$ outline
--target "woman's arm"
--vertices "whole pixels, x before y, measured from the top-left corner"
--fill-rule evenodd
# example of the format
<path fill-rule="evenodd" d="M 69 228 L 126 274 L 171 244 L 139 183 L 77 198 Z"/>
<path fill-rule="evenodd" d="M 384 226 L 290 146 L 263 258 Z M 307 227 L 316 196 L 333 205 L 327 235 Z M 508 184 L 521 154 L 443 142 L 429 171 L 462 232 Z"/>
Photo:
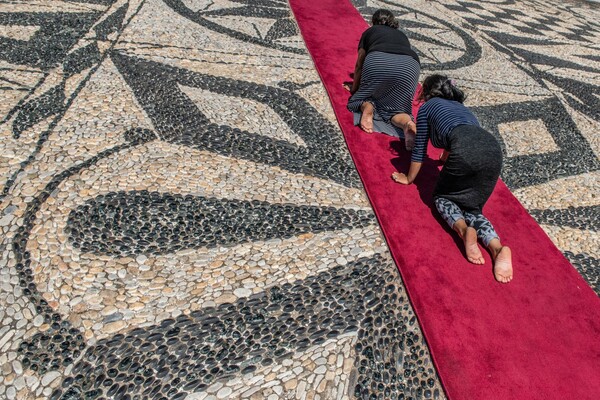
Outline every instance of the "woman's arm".
<path fill-rule="evenodd" d="M 411 162 L 411 163 L 408 175 L 408 184 L 409 184 L 413 183 L 417 176 L 421 168 L 422 164 L 421 162 Z"/>
<path fill-rule="evenodd" d="M 366 57 L 366 51 L 361 47 L 358 51 L 357 59 L 354 72 L 353 81 L 352 87 L 350 91 L 353 95 L 357 91 L 360 85 L 363 64 Z"/>
<path fill-rule="evenodd" d="M 411 162 L 410 168 L 407 176 L 403 173 L 397 172 L 392 173 L 392 179 L 398 183 L 408 185 L 413 183 L 417 176 L 421 168 L 422 164 L 421 162 Z"/>

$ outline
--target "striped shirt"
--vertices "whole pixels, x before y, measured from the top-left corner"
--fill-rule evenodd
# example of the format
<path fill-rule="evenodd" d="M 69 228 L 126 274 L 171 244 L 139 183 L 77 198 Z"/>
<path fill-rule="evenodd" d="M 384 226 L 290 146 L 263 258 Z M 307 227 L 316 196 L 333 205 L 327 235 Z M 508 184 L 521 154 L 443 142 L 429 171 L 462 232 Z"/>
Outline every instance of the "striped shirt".
<path fill-rule="evenodd" d="M 365 59 L 359 89 L 348 101 L 347 107 L 351 112 L 360 113 L 362 104 L 366 101 L 372 102 L 380 118 L 387 124 L 397 113 L 412 113 L 412 102 L 420 73 L 419 63 L 408 55 L 393 54 L 375 51 L 369 53 Z"/>
<path fill-rule="evenodd" d="M 417 133 L 411 159 L 414 162 L 423 162 L 427 152 L 427 145 L 429 138 L 434 147 L 449 150 L 449 135 L 452 130 L 458 126 L 463 125 L 471 125 L 480 126 L 479 122 L 469 109 L 459 102 L 436 97 L 429 100 L 420 107 L 417 117 Z"/>

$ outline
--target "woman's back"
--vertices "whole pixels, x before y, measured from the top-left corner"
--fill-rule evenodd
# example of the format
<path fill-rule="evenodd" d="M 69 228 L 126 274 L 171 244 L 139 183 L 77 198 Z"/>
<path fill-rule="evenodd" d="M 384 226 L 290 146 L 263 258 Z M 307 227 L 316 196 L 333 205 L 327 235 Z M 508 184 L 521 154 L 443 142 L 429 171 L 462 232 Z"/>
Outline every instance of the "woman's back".
<path fill-rule="evenodd" d="M 417 118 L 417 133 L 415 141 L 415 145 L 412 155 L 412 161 L 418 162 L 422 162 L 426 153 L 427 140 L 431 138 L 432 146 L 439 148 L 448 148 L 447 140 L 451 131 L 458 126 L 463 125 L 472 125 L 479 126 L 478 120 L 469 109 L 459 102 L 438 97 L 433 97 L 420 107 Z"/>
<path fill-rule="evenodd" d="M 364 49 L 368 55 L 368 53 L 376 51 L 394 54 L 400 54 L 412 56 L 416 61 L 420 62 L 418 55 L 412 49 L 409 41 L 405 34 L 398 29 L 385 25 L 374 25 L 365 31 L 361 37 L 359 44 L 359 49 Z"/>

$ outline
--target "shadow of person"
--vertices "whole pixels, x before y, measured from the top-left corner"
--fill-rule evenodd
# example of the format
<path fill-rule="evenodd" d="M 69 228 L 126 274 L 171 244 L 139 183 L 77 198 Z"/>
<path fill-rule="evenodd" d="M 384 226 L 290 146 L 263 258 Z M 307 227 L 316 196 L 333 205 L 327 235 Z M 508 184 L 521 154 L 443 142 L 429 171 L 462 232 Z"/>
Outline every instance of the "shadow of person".
<path fill-rule="evenodd" d="M 413 183 L 416 187 L 422 202 L 430 209 L 431 214 L 445 231 L 450 235 L 465 258 L 466 256 L 463 241 L 443 219 L 440 215 L 435 206 L 433 200 L 433 193 L 440 174 L 440 167 L 444 165 L 441 161 L 432 159 L 430 157 L 426 157 L 417 177 Z M 390 143 L 390 149 L 393 154 L 397 156 L 390 160 L 391 164 L 398 172 L 408 173 L 411 161 L 411 152 L 405 149 L 404 140 L 394 141 Z"/>

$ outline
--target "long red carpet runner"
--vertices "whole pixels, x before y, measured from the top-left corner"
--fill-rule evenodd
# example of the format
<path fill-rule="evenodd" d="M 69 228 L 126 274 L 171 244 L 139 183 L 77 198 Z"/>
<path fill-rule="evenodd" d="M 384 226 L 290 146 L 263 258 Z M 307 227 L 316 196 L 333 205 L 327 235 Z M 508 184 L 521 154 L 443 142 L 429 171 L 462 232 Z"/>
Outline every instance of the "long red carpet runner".
<path fill-rule="evenodd" d="M 501 181 L 484 210 L 505 243 L 512 248 L 515 271 L 514 281 L 507 285 L 496 283 L 493 278 L 490 259 L 486 253 L 486 266 L 476 266 L 466 261 L 455 236 L 439 222 L 432 206 L 432 191 L 438 172 L 438 163 L 430 160 L 424 164 L 416 185 L 404 186 L 393 183 L 389 176 L 398 168 L 405 171 L 409 163 L 409 154 L 400 150 L 399 140 L 380 134 L 366 134 L 352 124 L 352 114 L 344 108 L 349 95 L 342 85 L 354 68 L 358 39 L 368 26 L 348 0 L 289 0 L 310 54 L 327 91 L 350 151 L 402 277 L 427 341 L 439 375 L 449 399 L 481 400 L 550 399 L 569 400 L 600 399 L 600 300 Z M 440 153 L 430 148 L 430 157 L 435 158 Z"/>

